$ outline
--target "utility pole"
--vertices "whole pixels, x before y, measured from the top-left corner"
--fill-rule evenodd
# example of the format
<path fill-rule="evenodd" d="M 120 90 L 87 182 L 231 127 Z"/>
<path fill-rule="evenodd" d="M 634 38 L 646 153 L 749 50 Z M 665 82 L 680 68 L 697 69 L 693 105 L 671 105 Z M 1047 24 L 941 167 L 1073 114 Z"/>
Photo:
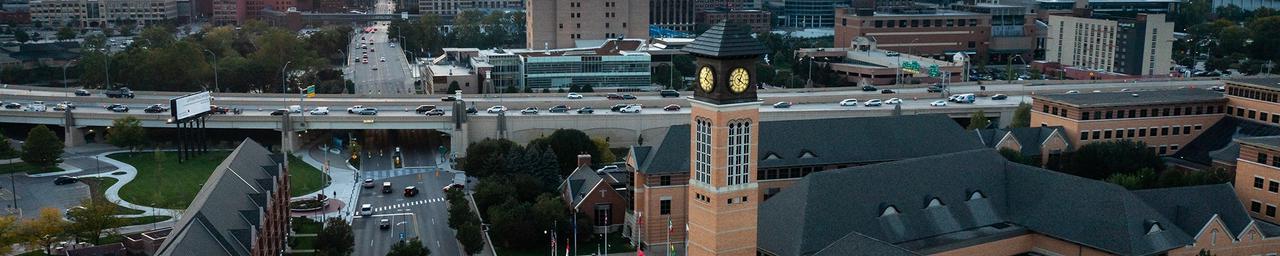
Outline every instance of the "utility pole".
<path fill-rule="evenodd" d="M 208 49 L 203 50 L 213 56 L 213 67 L 212 67 L 214 74 L 215 92 L 220 92 L 220 90 L 218 86 L 218 73 L 217 62 L 217 58 L 216 54 Z"/>

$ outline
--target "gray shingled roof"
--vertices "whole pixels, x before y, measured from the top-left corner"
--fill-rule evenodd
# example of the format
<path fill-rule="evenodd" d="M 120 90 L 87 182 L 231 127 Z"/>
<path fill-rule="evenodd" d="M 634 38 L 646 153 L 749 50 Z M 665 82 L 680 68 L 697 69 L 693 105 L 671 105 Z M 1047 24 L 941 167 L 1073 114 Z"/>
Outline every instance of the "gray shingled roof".
<path fill-rule="evenodd" d="M 1239 155 L 1239 146 L 1234 139 L 1253 137 L 1280 135 L 1280 127 L 1265 124 L 1232 116 L 1227 116 L 1207 128 L 1198 136 L 1175 153 L 1173 157 L 1179 159 L 1203 165 L 1211 165 L 1213 160 L 1234 161 Z"/>
<path fill-rule="evenodd" d="M 944 115 L 905 115 L 898 116 L 864 117 L 809 120 L 768 121 L 760 123 L 759 144 L 759 168 L 837 164 L 870 163 L 888 161 L 983 148 L 978 139 L 966 133 L 956 122 Z M 638 167 L 641 173 L 652 174 L 689 172 L 689 125 L 676 125 L 669 128 L 666 135 L 651 152 L 645 163 Z M 806 152 L 813 154 L 812 158 L 800 158 Z M 771 154 L 777 155 L 778 159 L 764 160 Z"/>
<path fill-rule="evenodd" d="M 1280 150 L 1280 136 L 1261 136 L 1257 137 L 1251 137 L 1241 138 L 1237 139 L 1238 141 L 1261 147 L 1269 148 L 1276 150 Z"/>
<path fill-rule="evenodd" d="M 1010 129 L 1009 131 L 1022 147 L 1021 153 L 1025 156 L 1034 156 L 1042 154 L 1043 146 L 1044 143 L 1055 130 L 1061 133 L 1064 127 L 1059 126 L 1052 126 L 1050 127 L 1023 127 Z"/>
<path fill-rule="evenodd" d="M 563 190 L 566 184 L 572 198 L 570 198 L 571 206 L 575 206 L 587 195 L 592 192 L 593 187 L 604 179 L 588 165 L 583 165 L 575 169 L 566 179 L 561 188 Z"/>
<path fill-rule="evenodd" d="M 958 243 L 992 237 L 1004 237 L 1024 230 L 1122 255 L 1148 255 L 1180 247 L 1192 242 L 1190 237 L 1140 199 L 1119 186 L 1009 162 L 992 149 L 980 149 L 890 162 L 811 174 L 762 204 L 759 217 L 759 234 L 769 234 L 770 239 L 760 239 L 760 248 L 778 255 L 811 255 L 831 246 L 850 233 L 856 233 L 918 252 L 934 252 L 948 248 L 948 242 Z M 1162 224 L 1166 231 L 1147 234 L 1147 228 L 1151 222 Z M 881 217 L 881 212 L 888 206 L 896 207 L 900 213 Z M 925 208 L 932 198 L 938 198 L 943 207 Z M 980 191 L 984 198 L 970 200 L 970 194 Z M 856 253 L 850 255 L 875 255 Z"/>
<path fill-rule="evenodd" d="M 1252 220 L 1244 207 L 1239 201 L 1233 188 L 1228 182 L 1222 184 L 1141 190 L 1132 191 L 1133 193 L 1143 200 L 1150 206 L 1175 222 L 1176 225 L 1189 235 L 1195 236 L 1211 219 L 1215 214 L 1223 221 L 1231 236 L 1235 237 L 1242 233 Z"/>
<path fill-rule="evenodd" d="M 1230 79 L 1230 81 L 1235 82 L 1244 83 L 1275 88 L 1280 89 L 1280 78 L 1269 77 L 1271 78 L 1244 78 Z"/>
<path fill-rule="evenodd" d="M 750 27 L 744 24 L 734 23 L 727 23 L 724 21 L 719 21 L 712 27 L 700 35 L 692 42 L 681 50 L 691 54 L 704 56 L 717 57 L 751 57 L 769 53 L 768 49 L 756 39 L 751 36 L 751 31 Z"/>
<path fill-rule="evenodd" d="M 255 211 L 265 206 L 264 201 L 254 199 L 265 197 L 275 189 L 254 181 L 262 179 L 272 179 L 274 171 L 263 168 L 278 166 L 271 152 L 252 140 L 246 139 L 216 168 L 199 193 L 175 225 L 174 230 L 157 251 L 156 255 L 249 255 L 253 230 L 257 230 L 256 221 L 246 220 L 242 211 Z"/>
<path fill-rule="evenodd" d="M 1038 94 L 1034 98 L 1048 100 L 1078 107 L 1098 107 L 1121 106 L 1149 105 L 1183 103 L 1206 102 L 1225 102 L 1226 100 L 1222 93 L 1203 89 L 1177 89 L 1173 90 L 1162 90 L 1127 92 L 1109 92 L 1062 94 Z M 1134 98 L 1134 94 L 1139 95 Z"/>

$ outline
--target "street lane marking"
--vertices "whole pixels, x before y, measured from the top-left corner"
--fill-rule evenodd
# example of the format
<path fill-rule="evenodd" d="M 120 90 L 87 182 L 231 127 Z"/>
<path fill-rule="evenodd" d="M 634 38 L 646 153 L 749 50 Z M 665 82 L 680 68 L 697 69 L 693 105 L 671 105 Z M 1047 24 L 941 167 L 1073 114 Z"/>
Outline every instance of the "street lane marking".
<path fill-rule="evenodd" d="M 447 200 L 442 197 L 439 198 L 433 198 L 402 203 L 401 203 L 373 208 L 375 212 L 389 211 L 390 210 L 420 205 L 430 203 L 434 203 L 443 202 Z"/>

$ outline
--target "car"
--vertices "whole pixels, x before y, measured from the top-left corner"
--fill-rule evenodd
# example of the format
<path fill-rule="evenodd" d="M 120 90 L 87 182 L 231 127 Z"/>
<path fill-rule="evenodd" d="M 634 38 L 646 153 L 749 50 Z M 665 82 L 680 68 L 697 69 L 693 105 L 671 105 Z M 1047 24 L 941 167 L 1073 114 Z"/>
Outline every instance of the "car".
<path fill-rule="evenodd" d="M 492 114 L 505 112 L 508 109 L 504 106 L 498 105 L 490 107 L 486 111 L 487 113 L 491 113 Z"/>
<path fill-rule="evenodd" d="M 426 112 L 425 115 L 430 116 L 441 116 L 445 115 L 445 112 L 441 109 L 433 109 L 431 110 Z"/>
<path fill-rule="evenodd" d="M 113 104 L 109 106 L 106 109 L 113 112 L 127 112 L 129 111 L 129 107 L 127 105 L 121 104 Z"/>
<path fill-rule="evenodd" d="M 1128 92 L 1131 90 L 1128 88 L 1123 88 L 1118 91 L 1120 92 Z"/>
<path fill-rule="evenodd" d="M 1076 94 L 1080 92 L 1076 90 L 1068 90 L 1070 91 L 1066 91 L 1065 93 L 1070 94 Z"/>
<path fill-rule="evenodd" d="M 42 112 L 46 111 L 47 105 L 42 101 L 34 101 L 33 103 L 29 104 L 25 110 L 26 111 L 38 112 Z"/>
<path fill-rule="evenodd" d="M 902 100 L 898 98 L 891 98 L 885 101 L 884 100 L 884 104 L 901 104 L 902 102 Z"/>
<path fill-rule="evenodd" d="M 361 64 L 368 64 L 368 60 L 366 59 L 361 59 Z"/>
<path fill-rule="evenodd" d="M 620 113 L 639 113 L 643 110 L 641 105 L 629 105 L 619 110 Z"/>
<path fill-rule="evenodd" d="M 1212 86 L 1214 87 L 1210 87 L 1210 90 L 1221 92 L 1225 92 L 1226 91 L 1225 86 Z"/>
<path fill-rule="evenodd" d="M 784 101 L 780 101 L 782 102 L 778 102 L 772 105 L 773 108 L 790 108 L 792 105 L 792 103 Z"/>
<path fill-rule="evenodd" d="M 376 52 L 376 49 L 374 48 L 370 48 L 369 51 L 372 52 Z"/>
<path fill-rule="evenodd" d="M 885 90 L 881 90 L 881 94 L 891 94 L 896 93 L 896 91 L 889 89 L 883 89 Z"/>
<path fill-rule="evenodd" d="M 1093 90 L 1092 93 L 1100 93 L 1103 91 L 1099 90 Z"/>
<path fill-rule="evenodd" d="M 679 111 L 681 108 L 681 106 L 675 104 L 671 104 L 666 106 L 662 109 L 665 111 Z"/>
<path fill-rule="evenodd" d="M 303 108 L 299 105 L 291 105 L 286 108 L 292 113 L 301 113 L 303 110 Z"/>
<path fill-rule="evenodd" d="M 864 106 L 870 107 L 875 106 L 877 107 L 882 105 L 882 101 L 879 99 L 873 99 L 865 102 L 864 101 Z"/>
<path fill-rule="evenodd" d="M 447 185 L 442 188 L 442 191 L 447 193 L 448 192 L 451 190 L 460 190 L 464 189 L 464 185 L 456 183 L 452 183 L 452 184 Z"/>
<path fill-rule="evenodd" d="M 620 95 L 615 93 L 610 93 L 606 95 L 606 98 L 612 100 L 621 100 L 625 99 Z"/>
<path fill-rule="evenodd" d="M 362 184 L 362 187 L 367 188 L 372 188 L 376 185 L 375 184 L 373 179 L 365 179 Z"/>
<path fill-rule="evenodd" d="M 357 105 L 347 108 L 347 112 L 350 114 L 354 114 L 361 111 L 367 107 L 360 105 Z"/>
<path fill-rule="evenodd" d="M 287 109 L 277 109 L 273 111 L 268 115 L 275 116 L 280 116 L 284 115 L 290 111 Z"/>
<path fill-rule="evenodd" d="M 441 100 L 442 101 L 448 102 L 453 101 L 457 101 L 457 98 L 454 96 L 445 96 L 447 97 L 442 97 Z"/>
<path fill-rule="evenodd" d="M 568 93 L 567 96 L 568 99 L 582 99 L 583 97 L 584 96 L 578 93 Z"/>
<path fill-rule="evenodd" d="M 862 89 L 860 90 L 865 91 L 875 91 L 879 89 L 873 86 L 867 85 L 860 88 Z"/>
<path fill-rule="evenodd" d="M 373 213 L 373 208 L 371 204 L 362 204 L 359 209 L 359 215 L 364 216 L 371 216 Z"/>
<path fill-rule="evenodd" d="M 520 113 L 520 114 L 524 115 L 528 115 L 533 114 L 535 115 L 539 113 L 539 110 L 536 108 L 532 107 L 528 107 L 526 108 L 521 110 Z"/>
<path fill-rule="evenodd" d="M 929 87 L 925 90 L 928 92 L 942 92 L 943 90 L 942 86 L 934 85 Z"/>
<path fill-rule="evenodd" d="M 228 108 L 215 105 L 211 105 L 210 108 L 210 112 L 213 114 L 227 114 L 231 110 Z"/>
<path fill-rule="evenodd" d="M 54 111 L 64 111 L 75 108 L 73 107 L 75 106 L 69 106 L 65 104 L 57 104 L 51 109 Z"/>
<path fill-rule="evenodd" d="M 996 94 L 991 97 L 992 100 L 1004 100 L 1008 98 L 1008 96 L 1003 94 Z"/>
<path fill-rule="evenodd" d="M 630 94 L 623 94 L 622 97 L 622 99 L 627 100 L 633 100 L 637 99 L 636 97 Z"/>
<path fill-rule="evenodd" d="M 57 185 L 63 185 L 75 183 L 79 181 L 79 179 L 74 177 L 66 176 L 60 176 L 54 180 L 54 184 Z"/>
<path fill-rule="evenodd" d="M 360 46 L 360 48 L 365 49 L 369 48 L 368 47 L 368 45 L 364 43 L 363 42 Z"/>
<path fill-rule="evenodd" d="M 565 105 L 557 105 L 547 109 L 548 112 L 553 113 L 563 113 L 568 112 L 571 108 Z"/>
<path fill-rule="evenodd" d="M 160 104 L 153 104 L 144 109 L 145 114 L 146 113 L 162 113 L 169 110 L 168 109 L 168 108 Z"/>
<path fill-rule="evenodd" d="M 414 109 L 417 114 L 423 114 L 427 112 L 438 108 L 434 105 L 421 105 Z"/>
<path fill-rule="evenodd" d="M 74 92 L 75 96 L 89 96 L 92 94 L 88 91 L 83 89 L 78 89 Z"/>
<path fill-rule="evenodd" d="M 594 110 L 590 107 L 583 107 L 575 111 L 579 114 L 593 114 L 594 112 Z"/>
<path fill-rule="evenodd" d="M 843 99 L 845 100 L 841 100 L 838 104 L 840 106 L 857 106 L 858 104 L 858 100 L 856 99 Z"/>
<path fill-rule="evenodd" d="M 61 105 L 65 108 L 68 109 L 74 110 L 78 107 L 73 103 L 68 101 L 63 101 L 58 104 Z"/>
<path fill-rule="evenodd" d="M 931 106 L 946 106 L 947 104 L 948 103 L 944 100 L 937 100 L 930 103 Z"/>
<path fill-rule="evenodd" d="M 612 106 L 611 105 L 610 111 L 613 112 L 618 112 L 623 108 L 627 107 L 629 105 L 627 104 L 616 104 Z"/>
<path fill-rule="evenodd" d="M 5 109 L 20 109 L 22 108 L 22 104 L 14 102 L 9 102 L 11 103 L 5 103 L 4 106 Z"/>
<path fill-rule="evenodd" d="M 419 193 L 419 189 L 416 188 L 416 186 L 408 186 L 404 188 L 404 196 L 408 197 L 412 197 L 417 195 Z"/>
<path fill-rule="evenodd" d="M 382 190 L 381 192 L 385 194 L 386 193 L 391 193 L 392 191 L 392 183 L 388 181 L 387 182 L 383 182 L 382 186 Z"/>
<path fill-rule="evenodd" d="M 379 220 L 379 229 L 390 229 L 391 225 L 391 223 L 389 219 L 384 218 Z"/>
<path fill-rule="evenodd" d="M 374 108 L 365 108 L 359 112 L 359 115 L 377 115 L 378 113 L 378 109 Z"/>
<path fill-rule="evenodd" d="M 328 115 L 329 113 L 329 107 L 317 107 L 309 111 L 309 114 L 314 115 Z"/>
<path fill-rule="evenodd" d="M 374 71 L 378 70 L 378 67 L 374 66 L 373 68 L 372 66 L 372 70 L 376 70 Z"/>
<path fill-rule="evenodd" d="M 471 106 L 466 108 L 465 113 L 470 114 L 474 114 L 478 113 L 478 110 L 473 106 Z"/>
<path fill-rule="evenodd" d="M 386 58 L 384 57 L 380 57 L 379 61 L 382 62 L 386 62 Z"/>
<path fill-rule="evenodd" d="M 661 90 L 660 92 L 660 96 L 664 98 L 671 97 L 680 97 L 680 93 L 678 91 L 672 90 Z"/>

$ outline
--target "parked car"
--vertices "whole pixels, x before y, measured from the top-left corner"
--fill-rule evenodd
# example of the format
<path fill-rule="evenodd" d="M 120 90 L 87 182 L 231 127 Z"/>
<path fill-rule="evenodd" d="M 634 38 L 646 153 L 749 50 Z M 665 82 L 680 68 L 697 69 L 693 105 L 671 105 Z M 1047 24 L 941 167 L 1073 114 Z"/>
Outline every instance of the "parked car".
<path fill-rule="evenodd" d="M 780 101 L 782 102 L 778 102 L 772 105 L 773 108 L 790 108 L 792 105 L 792 103 L 784 101 Z"/>
<path fill-rule="evenodd" d="M 879 89 L 873 86 L 867 85 L 866 85 L 861 88 L 862 91 L 876 91 Z"/>
<path fill-rule="evenodd" d="M 371 204 L 362 204 L 359 210 L 359 215 L 364 216 L 371 216 L 373 213 L 373 208 Z"/>
<path fill-rule="evenodd" d="M 168 111 L 168 108 L 160 104 L 153 104 L 144 109 L 145 114 L 146 113 L 162 113 Z"/>
<path fill-rule="evenodd" d="M 362 187 L 367 188 L 372 188 L 376 185 L 375 184 L 373 179 L 365 179 L 363 182 Z"/>
<path fill-rule="evenodd" d="M 615 93 L 610 93 L 606 95 L 606 98 L 610 100 L 621 100 L 625 99 L 620 95 Z"/>
<path fill-rule="evenodd" d="M 583 97 L 584 96 L 578 93 L 568 93 L 567 96 L 568 99 L 582 99 Z"/>
<path fill-rule="evenodd" d="M 360 105 L 357 105 L 347 108 L 347 112 L 350 114 L 354 114 L 361 111 L 367 107 Z"/>
<path fill-rule="evenodd" d="M 520 114 L 524 115 L 528 115 L 532 114 L 535 115 L 539 113 L 539 110 L 536 108 L 532 107 L 528 107 L 526 108 L 521 110 L 520 113 Z"/>
<path fill-rule="evenodd" d="M 54 180 L 54 184 L 57 185 L 63 185 L 75 183 L 79 181 L 79 179 L 74 177 L 66 176 L 60 176 Z"/>
<path fill-rule="evenodd" d="M 417 186 L 409 186 L 404 188 L 404 196 L 408 197 L 412 197 L 418 194 L 420 190 L 415 187 Z"/>
<path fill-rule="evenodd" d="M 464 185 L 456 183 L 452 183 L 452 184 L 447 185 L 444 187 L 442 189 L 443 192 L 447 192 L 451 190 L 460 190 L 464 189 Z"/>
<path fill-rule="evenodd" d="M 858 100 L 856 99 L 844 99 L 838 103 L 840 107 L 841 106 L 857 106 L 858 104 Z"/>
<path fill-rule="evenodd" d="M 884 104 L 901 104 L 902 102 L 902 100 L 898 98 L 891 98 L 885 101 L 884 100 Z"/>
<path fill-rule="evenodd" d="M 948 103 L 944 100 L 937 100 L 930 103 L 931 106 L 946 106 L 947 104 Z"/>
<path fill-rule="evenodd" d="M 681 106 L 675 104 L 671 104 L 666 106 L 662 109 L 665 111 L 679 111 L 681 108 Z"/>
<path fill-rule="evenodd" d="M 1008 98 L 1008 96 L 1003 94 L 996 94 L 991 97 L 992 100 L 1004 100 Z"/>
<path fill-rule="evenodd" d="M 501 113 L 506 111 L 508 109 L 504 106 L 498 105 L 497 106 L 493 106 L 487 109 L 487 113 Z"/>
<path fill-rule="evenodd" d="M 441 109 L 433 109 L 431 110 L 426 112 L 425 115 L 430 116 L 441 116 L 445 115 L 445 112 Z"/>
<path fill-rule="evenodd" d="M 287 109 L 277 109 L 273 111 L 268 115 L 275 116 L 280 116 L 284 115 L 290 111 Z"/>
<path fill-rule="evenodd" d="M 583 107 L 575 111 L 579 114 L 593 114 L 594 112 L 594 110 L 590 107 Z"/>
<path fill-rule="evenodd" d="M 881 90 L 881 94 L 891 94 L 896 93 L 896 91 L 889 89 L 883 89 L 885 90 Z"/>
<path fill-rule="evenodd" d="M 312 115 L 328 115 L 329 113 L 329 107 L 317 107 L 308 112 Z"/>
<path fill-rule="evenodd" d="M 378 109 L 374 108 L 365 108 L 359 112 L 359 115 L 377 115 L 378 113 Z"/>
<path fill-rule="evenodd" d="M 882 101 L 879 99 L 873 99 L 865 102 L 864 101 L 864 106 L 870 107 L 875 106 L 877 107 L 882 105 Z"/>
<path fill-rule="evenodd" d="M 568 106 L 564 105 L 557 105 L 547 109 L 549 110 L 546 110 L 551 113 L 564 113 L 571 109 Z"/>
<path fill-rule="evenodd" d="M 84 89 L 78 89 L 75 91 L 75 95 L 78 96 L 91 96 L 91 93 L 88 91 Z"/>
<path fill-rule="evenodd" d="M 660 96 L 664 98 L 669 97 L 680 97 L 680 93 L 678 91 L 672 90 L 661 90 L 660 92 Z"/>
<path fill-rule="evenodd" d="M 636 97 L 630 94 L 623 94 L 622 97 L 622 99 L 627 100 L 633 100 L 637 99 Z"/>
<path fill-rule="evenodd" d="M 438 108 L 434 105 L 421 105 L 414 109 L 417 114 L 423 114 L 427 112 Z"/>
<path fill-rule="evenodd" d="M 129 111 L 129 107 L 127 105 L 121 104 L 113 104 L 109 106 L 106 109 L 113 112 L 127 112 Z"/>
<path fill-rule="evenodd" d="M 619 110 L 619 112 L 624 113 L 640 113 L 642 109 L 642 105 L 629 105 Z"/>

